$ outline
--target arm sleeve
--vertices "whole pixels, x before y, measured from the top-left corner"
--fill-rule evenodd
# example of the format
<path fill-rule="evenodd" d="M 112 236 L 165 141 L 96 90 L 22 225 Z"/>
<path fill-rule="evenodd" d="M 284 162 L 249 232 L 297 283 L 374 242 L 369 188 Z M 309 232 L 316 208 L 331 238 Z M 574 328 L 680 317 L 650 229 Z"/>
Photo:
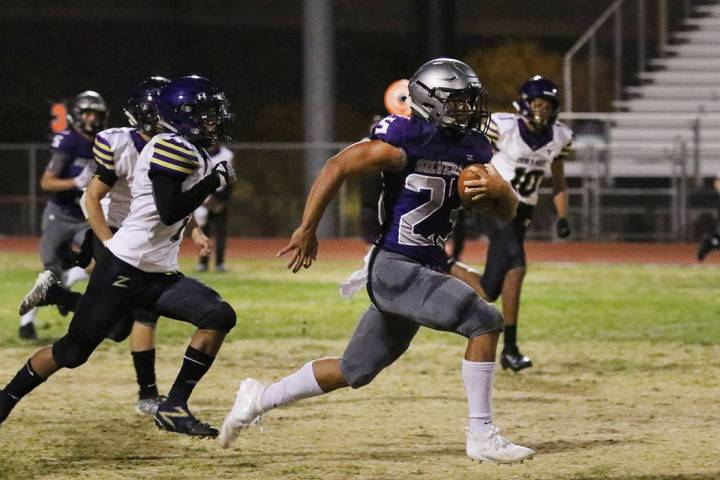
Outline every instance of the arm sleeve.
<path fill-rule="evenodd" d="M 112 188 L 118 179 L 114 169 L 109 169 L 103 163 L 98 162 L 96 166 L 96 170 L 95 175 L 101 181 L 105 184 Z"/>
<path fill-rule="evenodd" d="M 215 199 L 221 202 L 225 202 L 229 200 L 231 196 L 232 190 L 232 184 L 228 184 L 219 189 L 212 194 Z"/>
<path fill-rule="evenodd" d="M 55 150 L 52 154 L 48 164 L 46 170 L 58 176 L 62 171 L 65 167 L 72 159 L 71 155 L 63 151 Z"/>
<path fill-rule="evenodd" d="M 207 197 L 220 186 L 220 180 L 216 174 L 210 174 L 201 180 L 191 188 L 183 192 L 181 189 L 183 181 L 173 174 L 150 170 L 149 175 L 152 182 L 154 199 L 162 222 L 166 225 L 171 225 L 180 221 L 189 215 L 202 204 Z"/>

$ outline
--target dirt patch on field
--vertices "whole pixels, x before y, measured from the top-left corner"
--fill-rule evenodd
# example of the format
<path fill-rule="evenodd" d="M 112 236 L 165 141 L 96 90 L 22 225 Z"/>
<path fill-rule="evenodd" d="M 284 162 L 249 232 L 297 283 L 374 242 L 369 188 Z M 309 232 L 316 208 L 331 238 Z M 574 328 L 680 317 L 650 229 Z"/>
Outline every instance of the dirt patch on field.
<path fill-rule="evenodd" d="M 268 413 L 262 430 L 254 429 L 242 436 L 231 450 L 222 450 L 215 442 L 191 439 L 158 431 L 149 418 L 139 416 L 132 411 L 136 387 L 126 346 L 104 345 L 83 368 L 59 373 L 21 403 L 0 430 L 0 478 L 97 479 L 153 478 L 164 479 L 210 478 L 277 479 L 415 479 L 632 480 L 708 480 L 720 478 L 716 454 L 720 436 L 720 415 L 715 402 L 720 396 L 720 351 L 719 347 L 654 345 L 641 343 L 604 345 L 583 342 L 558 346 L 551 343 L 527 342 L 525 351 L 536 360 L 536 367 L 517 375 L 499 370 L 496 377 L 495 416 L 509 438 L 538 450 L 534 461 L 511 467 L 472 463 L 464 455 L 465 398 L 459 370 L 462 340 L 441 343 L 420 339 L 398 363 L 387 370 L 370 386 L 356 391 L 341 391 Z M 213 368 L 197 389 L 191 405 L 200 418 L 218 425 L 232 403 L 238 380 L 249 375 L 264 380 L 277 379 L 312 358 L 340 353 L 344 342 L 307 340 L 237 341 L 224 346 Z M 159 385 L 166 391 L 177 371 L 184 347 L 158 346 Z M 8 379 L 35 348 L 5 349 L 0 375 Z"/>
<path fill-rule="evenodd" d="M 693 243 L 640 243 L 618 242 L 533 242 L 525 242 L 529 262 L 619 263 L 697 264 L 696 255 L 697 245 Z M 287 243 L 288 239 L 269 238 L 265 239 L 249 238 L 231 238 L 228 243 L 228 256 L 232 258 L 254 259 L 273 258 Z M 336 259 L 361 259 L 367 251 L 367 245 L 356 239 L 329 239 L 320 241 L 319 258 Z M 38 238 L 12 237 L 0 238 L 0 252 L 9 253 L 32 253 L 40 251 Z M 483 241 L 472 241 L 467 243 L 464 259 L 473 263 L 484 263 L 487 243 Z M 182 256 L 194 256 L 196 252 L 192 243 L 186 240 L 182 247 Z M 720 252 L 714 252 L 707 257 L 704 263 L 709 264 L 720 265 Z"/>

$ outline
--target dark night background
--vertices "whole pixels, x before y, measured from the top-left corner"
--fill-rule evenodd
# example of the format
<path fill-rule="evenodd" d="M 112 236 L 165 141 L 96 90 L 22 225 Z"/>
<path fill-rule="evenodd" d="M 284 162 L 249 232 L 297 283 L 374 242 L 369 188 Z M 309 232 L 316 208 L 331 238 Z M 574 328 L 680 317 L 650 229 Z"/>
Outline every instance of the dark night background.
<path fill-rule="evenodd" d="M 125 124 L 120 112 L 130 89 L 150 74 L 172 76 L 194 72 L 205 74 L 225 88 L 239 118 L 234 130 L 236 141 L 296 141 L 302 137 L 302 2 L 290 0 L 257 0 L 198 2 L 188 0 L 145 2 L 114 1 L 96 2 L 85 0 L 66 2 L 40 0 L 31 2 L 4 2 L 0 16 L 1 83 L 3 90 L 4 129 L 0 130 L 0 142 L 43 141 L 48 137 L 48 105 L 88 88 L 101 92 L 112 108 L 111 125 Z M 383 110 L 382 95 L 390 81 L 409 76 L 417 66 L 428 59 L 428 2 L 424 0 L 343 0 L 334 2 L 336 81 L 336 140 L 356 139 L 373 113 Z M 518 47 L 552 61 L 546 68 L 557 71 L 562 55 L 611 1 L 538 0 L 458 1 L 445 3 L 452 7 L 446 53 L 470 61 L 493 94 L 504 88 L 512 91 L 530 74 L 522 65 L 483 72 L 483 60 L 496 59 L 508 45 Z"/>
<path fill-rule="evenodd" d="M 143 2 L 117 0 L 60 2 L 45 0 L 18 2 L 3 0 L 0 9 L 0 84 L 2 88 L 0 144 L 24 142 L 45 144 L 50 137 L 50 105 L 88 89 L 99 91 L 111 108 L 109 127 L 126 125 L 122 109 L 131 90 L 150 74 L 174 77 L 191 73 L 205 74 L 226 90 L 237 119 L 233 129 L 234 142 L 303 142 L 303 0 L 223 0 L 200 2 L 186 0 Z M 391 81 L 409 77 L 418 66 L 436 56 L 453 56 L 471 64 L 490 93 L 490 110 L 508 111 L 518 86 L 539 72 L 562 84 L 562 57 L 612 2 L 608 0 L 339 0 L 333 2 L 335 99 L 327 99 L 334 108 L 334 131 L 327 137 L 337 142 L 353 142 L 366 134 L 372 115 L 384 112 L 383 95 Z M 300 214 L 305 195 L 303 150 L 243 149 L 236 156 L 242 175 L 233 196 L 232 234 L 271 236 L 290 234 Z M 0 235 L 27 235 L 39 232 L 39 214 L 47 198 L 43 191 L 31 196 L 48 158 L 45 147 L 5 146 L 0 163 Z M 612 110 L 612 29 L 608 25 L 598 32 L 598 110 Z M 623 37 L 623 84 L 635 82 L 638 1 L 625 1 L 622 7 Z M 587 48 L 574 58 L 574 109 L 587 111 Z M 357 233 L 357 185 L 349 181 L 340 235 Z M 656 52 L 657 1 L 645 0 L 647 57 Z M 679 22 L 688 0 L 667 0 L 671 27 Z M 538 213 L 538 226 L 544 217 Z"/>

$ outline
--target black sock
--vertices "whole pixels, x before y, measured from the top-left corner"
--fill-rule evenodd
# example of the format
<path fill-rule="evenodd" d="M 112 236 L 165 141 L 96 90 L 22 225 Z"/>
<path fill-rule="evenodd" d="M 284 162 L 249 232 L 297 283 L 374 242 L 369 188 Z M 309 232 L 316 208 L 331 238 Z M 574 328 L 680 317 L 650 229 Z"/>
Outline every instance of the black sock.
<path fill-rule="evenodd" d="M 158 391 L 156 383 L 155 368 L 155 349 L 138 352 L 131 352 L 136 373 L 136 377 L 139 388 L 139 399 L 153 398 L 158 396 Z"/>
<path fill-rule="evenodd" d="M 168 395 L 168 403 L 172 405 L 182 405 L 186 404 L 195 386 L 209 369 L 215 358 L 205 353 L 188 346 L 181 369 Z"/>
<path fill-rule="evenodd" d="M 46 380 L 39 376 L 32 368 L 29 358 L 25 365 L 17 372 L 15 376 L 6 386 L 3 390 L 10 398 L 15 403 L 29 393 Z"/>
<path fill-rule="evenodd" d="M 45 299 L 48 304 L 64 307 L 68 311 L 75 311 L 77 305 L 82 297 L 82 294 L 67 289 L 57 284 L 56 284 L 49 287 L 45 296 Z"/>
<path fill-rule="evenodd" d="M 517 350 L 517 325 L 507 325 L 507 323 L 504 327 L 504 350 Z"/>

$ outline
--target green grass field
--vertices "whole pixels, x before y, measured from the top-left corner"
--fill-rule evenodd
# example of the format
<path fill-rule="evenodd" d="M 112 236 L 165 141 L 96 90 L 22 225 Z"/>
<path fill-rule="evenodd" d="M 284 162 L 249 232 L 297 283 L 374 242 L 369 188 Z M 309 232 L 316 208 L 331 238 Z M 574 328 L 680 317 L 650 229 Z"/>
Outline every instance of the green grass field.
<path fill-rule="evenodd" d="M 717 344 L 720 336 L 720 268 L 689 266 L 658 266 L 541 264 L 531 266 L 524 285 L 521 317 L 523 338 L 539 341 L 555 341 L 561 344 L 570 341 L 647 341 L 710 345 Z M 199 277 L 218 291 L 238 311 L 238 325 L 229 340 L 290 338 L 345 339 L 351 333 L 357 319 L 368 304 L 364 291 L 349 301 L 339 297 L 337 284 L 360 265 L 360 261 L 320 262 L 311 268 L 294 275 L 286 271 L 282 260 L 264 261 L 234 261 L 232 273 L 224 274 L 203 274 Z M 0 256 L 0 326 L 0 346 L 17 346 L 17 307 L 19 300 L 34 280 L 37 260 L 31 255 Z M 47 308 L 40 315 L 41 337 L 56 338 L 63 334 L 69 319 L 59 316 L 56 310 Z M 178 322 L 163 321 L 159 330 L 163 342 L 184 343 L 192 329 Z M 441 341 L 448 335 L 430 333 L 425 337 Z M 192 276 L 191 263 L 183 263 L 184 270 Z"/>
<path fill-rule="evenodd" d="M 449 334 L 423 331 L 406 357 L 382 374 L 373 385 L 355 392 L 341 392 L 269 414 L 264 432 L 250 432 L 233 451 L 220 450 L 213 442 L 193 441 L 158 432 L 146 419 L 133 414 L 134 381 L 126 345 L 103 345 L 84 368 L 59 374 L 26 399 L 0 429 L 0 478 L 379 478 L 472 478 L 706 480 L 720 478 L 720 467 L 715 455 L 720 439 L 720 294 L 720 269 L 710 267 L 536 264 L 530 266 L 522 299 L 520 341 L 524 351 L 536 361 L 536 367 L 517 375 L 498 371 L 495 405 L 500 424 L 516 439 L 538 449 L 537 458 L 528 464 L 505 468 L 470 463 L 464 455 L 462 429 L 465 406 L 458 366 L 464 340 Z M 316 357 L 340 354 L 368 300 L 364 293 L 349 301 L 339 296 L 336 284 L 359 265 L 360 261 L 322 262 L 294 276 L 286 271 L 282 261 L 232 261 L 230 274 L 206 274 L 199 277 L 220 292 L 237 311 L 238 321 L 209 376 L 197 387 L 193 400 L 200 417 L 219 424 L 232 401 L 238 379 L 250 375 L 270 381 Z M 17 304 L 35 277 L 38 260 L 29 254 L 0 256 L 0 345 L 3 349 L 0 384 L 4 384 L 38 345 L 17 340 Z M 192 327 L 162 319 L 158 331 L 158 374 L 165 388 L 171 383 Z M 47 307 L 40 313 L 39 334 L 44 344 L 64 334 L 68 319 Z"/>

